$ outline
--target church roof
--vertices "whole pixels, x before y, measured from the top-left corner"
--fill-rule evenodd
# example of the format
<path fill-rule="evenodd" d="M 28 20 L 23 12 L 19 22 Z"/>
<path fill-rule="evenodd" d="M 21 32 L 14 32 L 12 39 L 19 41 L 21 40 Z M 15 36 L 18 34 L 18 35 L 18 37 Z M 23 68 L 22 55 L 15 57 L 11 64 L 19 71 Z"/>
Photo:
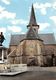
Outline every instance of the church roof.
<path fill-rule="evenodd" d="M 15 35 L 11 35 L 10 44 L 11 45 L 18 45 L 22 39 L 23 39 L 27 36 L 24 34 L 19 34 L 21 35 L 16 34 Z"/>
<path fill-rule="evenodd" d="M 39 34 L 40 38 L 43 39 L 44 44 L 56 44 L 56 41 L 53 33 L 48 33 L 50 34 L 46 33 L 48 34 Z"/>
<path fill-rule="evenodd" d="M 35 14 L 34 9 L 32 4 L 31 14 L 29 24 L 28 23 L 27 27 L 32 26 L 36 26 L 34 27 L 38 26 L 39 28 L 39 25 L 37 25 L 36 18 L 35 19 Z"/>
<path fill-rule="evenodd" d="M 39 34 L 40 38 L 43 40 L 44 44 L 56 44 L 55 38 L 53 34 L 54 33 L 49 33 L 51 34 Z M 26 38 L 26 34 L 22 34 L 18 35 L 19 34 L 15 35 L 11 35 L 10 45 L 18 45 L 22 39 Z"/>

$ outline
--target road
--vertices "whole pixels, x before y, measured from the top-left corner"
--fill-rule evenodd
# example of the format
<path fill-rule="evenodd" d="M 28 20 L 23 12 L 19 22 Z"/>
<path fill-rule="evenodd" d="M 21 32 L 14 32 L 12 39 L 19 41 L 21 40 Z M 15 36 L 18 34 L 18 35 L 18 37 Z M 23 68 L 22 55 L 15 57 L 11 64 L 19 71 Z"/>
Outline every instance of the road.
<path fill-rule="evenodd" d="M 0 80 L 56 80 L 56 72 L 44 71 L 31 71 L 27 72 L 24 73 L 20 74 L 19 74 L 15 76 L 0 76 Z"/>

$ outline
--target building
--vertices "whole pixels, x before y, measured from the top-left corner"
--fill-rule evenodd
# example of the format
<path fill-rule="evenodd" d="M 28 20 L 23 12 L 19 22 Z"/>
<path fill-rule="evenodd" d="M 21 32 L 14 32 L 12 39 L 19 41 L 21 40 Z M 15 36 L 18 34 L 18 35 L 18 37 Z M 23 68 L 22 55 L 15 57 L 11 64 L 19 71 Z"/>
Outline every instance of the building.
<path fill-rule="evenodd" d="M 33 6 L 32 4 L 31 14 L 29 24 L 27 25 L 28 31 L 25 35 L 21 34 L 22 35 L 11 35 L 10 46 L 9 45 L 10 51 L 10 53 L 8 55 L 8 63 L 12 64 L 13 62 L 13 64 L 26 63 L 27 65 L 31 65 L 44 66 L 55 66 L 56 64 L 56 44 L 55 39 L 53 33 L 49 34 L 38 34 L 39 25 L 36 23 L 36 20 Z"/>

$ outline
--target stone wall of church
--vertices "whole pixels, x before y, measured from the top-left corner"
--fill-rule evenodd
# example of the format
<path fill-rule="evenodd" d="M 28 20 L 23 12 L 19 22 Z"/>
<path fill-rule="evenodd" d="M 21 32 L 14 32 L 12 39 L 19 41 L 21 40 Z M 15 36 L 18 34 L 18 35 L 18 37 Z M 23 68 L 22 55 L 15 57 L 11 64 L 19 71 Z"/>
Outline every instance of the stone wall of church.
<path fill-rule="evenodd" d="M 52 44 L 54 45 L 45 45 L 45 48 L 46 54 L 52 54 L 56 55 L 56 45 Z"/>
<path fill-rule="evenodd" d="M 17 47 L 17 45 L 10 45 L 9 50 L 10 48 L 10 52 L 16 49 Z"/>
<path fill-rule="evenodd" d="M 45 45 L 45 53 L 46 55 L 44 56 L 44 60 L 45 61 L 44 64 L 46 64 L 47 66 L 53 66 L 53 65 L 56 65 L 56 45 Z M 53 59 L 54 59 L 54 62 L 53 62 Z M 54 64 L 53 64 L 54 63 Z"/>
<path fill-rule="evenodd" d="M 32 60 L 35 60 L 37 65 L 42 65 L 43 63 L 43 58 L 42 54 L 43 54 L 41 50 L 44 49 L 43 48 L 43 43 L 41 41 L 37 40 L 25 40 L 23 47 L 23 55 L 25 55 L 27 59 L 26 60 L 27 62 L 25 63 L 29 64 Z M 42 48 L 42 49 L 41 49 L 41 48 Z"/>
<path fill-rule="evenodd" d="M 41 66 L 41 65 L 52 66 L 53 65 L 53 61 L 52 61 L 52 54 L 54 54 L 55 57 L 55 65 L 56 65 L 56 45 L 45 45 L 43 44 L 44 43 L 38 40 L 25 40 L 20 43 L 18 46 L 12 46 L 10 47 L 12 52 L 14 49 L 16 49 L 16 56 L 14 58 L 9 57 L 10 61 L 14 61 L 13 63 L 16 63 L 17 64 L 17 63 L 27 63 L 27 64 L 32 64 L 32 61 L 34 61 L 35 60 L 35 64 Z M 12 63 L 12 62 L 11 63 Z"/>
<path fill-rule="evenodd" d="M 17 46 L 13 46 L 9 47 L 12 49 L 10 50 L 16 49 L 16 55 L 12 60 L 14 60 L 13 64 L 14 63 L 25 63 L 27 64 L 32 63 L 30 62 L 35 60 L 35 64 L 41 66 L 39 65 L 43 65 L 43 58 L 42 54 L 44 54 L 42 52 L 44 44 L 43 46 L 43 42 L 36 40 L 25 40 L 23 41 L 16 47 Z M 9 60 L 7 61 L 11 61 L 11 59 L 13 57 L 9 57 L 13 54 L 11 52 L 11 54 L 8 58 Z"/>
<path fill-rule="evenodd" d="M 17 46 L 10 46 L 10 50 L 11 50 L 8 56 L 8 60 L 7 58 L 8 62 L 8 63 L 13 64 L 11 63 L 15 64 L 19 64 L 22 63 L 22 56 L 23 52 L 22 54 L 23 50 L 22 52 L 23 48 L 22 49 L 23 42 L 22 42 Z M 14 50 L 15 50 L 15 51 L 14 52 Z"/>

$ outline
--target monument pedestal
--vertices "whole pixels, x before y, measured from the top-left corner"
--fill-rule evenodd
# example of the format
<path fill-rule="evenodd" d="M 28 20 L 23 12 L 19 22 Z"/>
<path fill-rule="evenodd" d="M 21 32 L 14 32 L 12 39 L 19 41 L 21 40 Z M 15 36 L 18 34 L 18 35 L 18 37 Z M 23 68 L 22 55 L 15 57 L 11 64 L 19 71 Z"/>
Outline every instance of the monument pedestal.
<path fill-rule="evenodd" d="M 0 46 L 0 63 L 4 63 L 4 59 L 6 54 L 7 48 L 3 47 L 5 46 Z"/>

